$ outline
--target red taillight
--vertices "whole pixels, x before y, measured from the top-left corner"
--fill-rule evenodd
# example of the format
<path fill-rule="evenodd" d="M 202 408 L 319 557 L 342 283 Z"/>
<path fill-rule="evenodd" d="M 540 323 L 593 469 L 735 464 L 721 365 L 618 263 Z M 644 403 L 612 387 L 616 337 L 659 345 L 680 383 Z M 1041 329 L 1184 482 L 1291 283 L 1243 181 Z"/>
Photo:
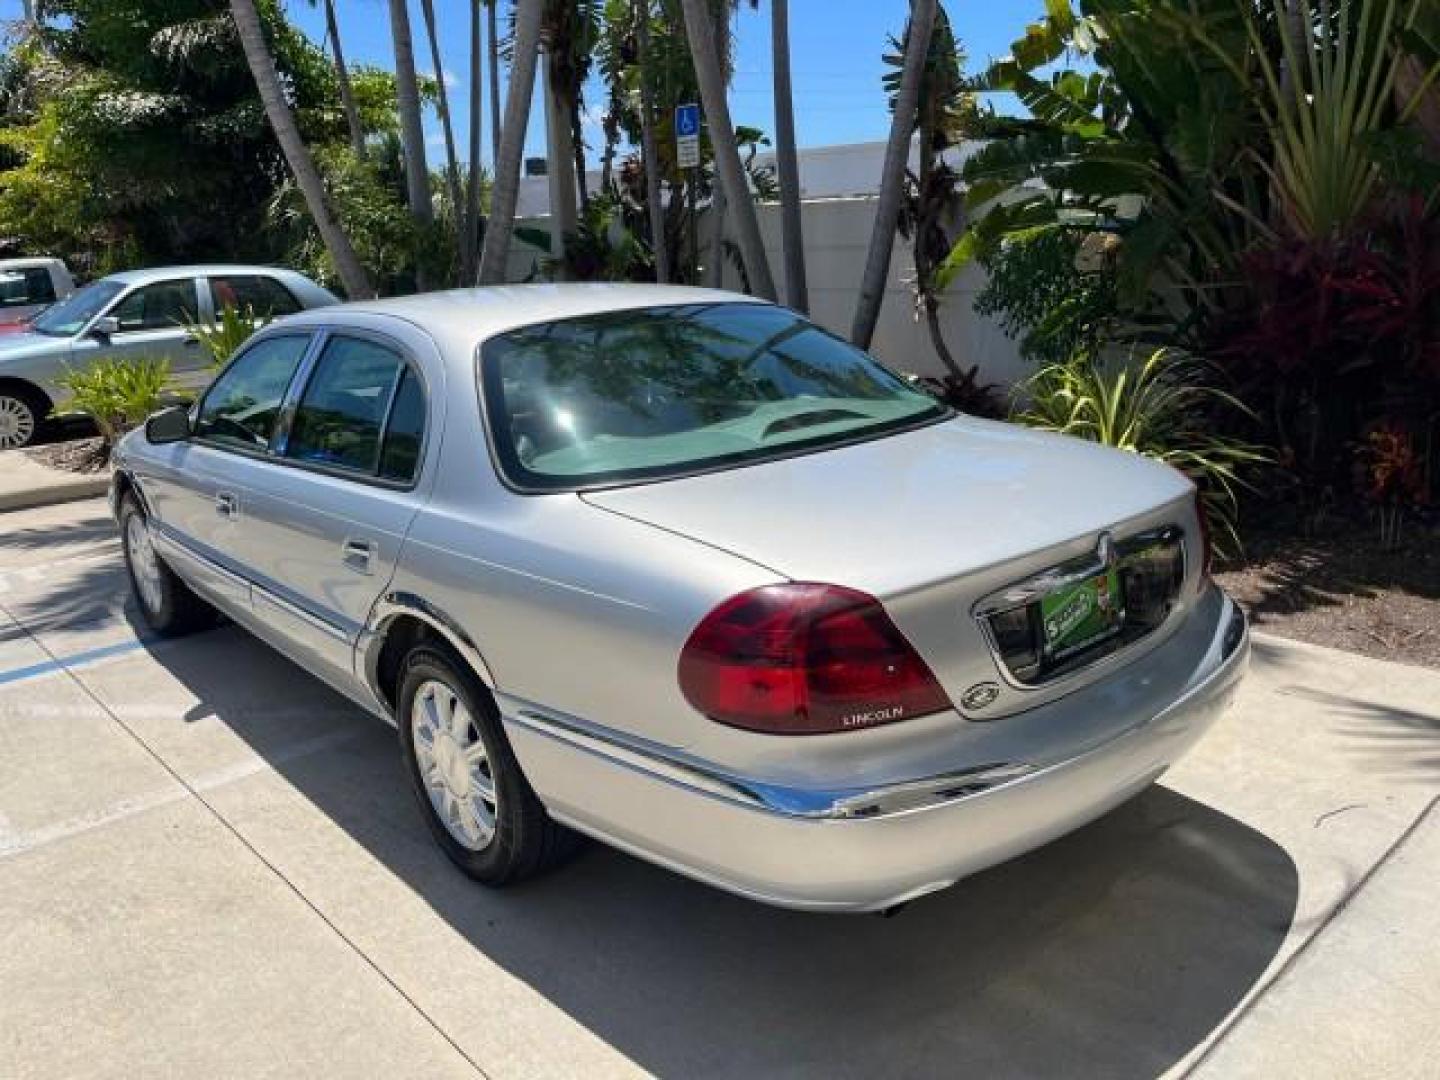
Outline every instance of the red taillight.
<path fill-rule="evenodd" d="M 1195 496 L 1195 510 L 1198 523 L 1201 558 L 1201 580 L 1209 579 L 1212 570 L 1213 556 L 1210 528 L 1205 508 L 1202 494 L 1197 490 Z"/>
<path fill-rule="evenodd" d="M 874 598 L 855 590 L 817 583 L 788 583 L 760 587 L 724 601 L 698 624 L 681 652 L 678 671 L 680 687 L 689 702 L 712 721 L 773 734 L 807 734 L 854 730 L 950 709 L 951 703 L 927 666 Z"/>

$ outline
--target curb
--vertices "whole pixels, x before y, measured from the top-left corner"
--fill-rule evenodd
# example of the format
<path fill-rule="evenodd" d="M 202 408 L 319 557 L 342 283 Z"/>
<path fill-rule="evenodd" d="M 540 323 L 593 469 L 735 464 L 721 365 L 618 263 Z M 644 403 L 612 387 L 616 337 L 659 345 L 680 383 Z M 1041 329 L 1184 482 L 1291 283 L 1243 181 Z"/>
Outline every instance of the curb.
<path fill-rule="evenodd" d="M 105 494 L 109 489 L 110 475 L 108 471 L 92 476 L 73 476 L 42 487 L 32 487 L 9 490 L 0 490 L 0 512 L 9 512 L 81 500 Z"/>

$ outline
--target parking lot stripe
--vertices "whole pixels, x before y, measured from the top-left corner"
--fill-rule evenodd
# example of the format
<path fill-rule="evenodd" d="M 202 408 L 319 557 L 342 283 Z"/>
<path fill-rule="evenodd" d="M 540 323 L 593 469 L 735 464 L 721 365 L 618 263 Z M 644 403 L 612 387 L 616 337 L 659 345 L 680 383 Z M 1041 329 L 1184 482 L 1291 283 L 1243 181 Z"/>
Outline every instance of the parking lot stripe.
<path fill-rule="evenodd" d="M 100 647 L 61 657 L 0 672 L 0 685 L 52 673 L 145 648 L 149 643 L 145 638 Z"/>

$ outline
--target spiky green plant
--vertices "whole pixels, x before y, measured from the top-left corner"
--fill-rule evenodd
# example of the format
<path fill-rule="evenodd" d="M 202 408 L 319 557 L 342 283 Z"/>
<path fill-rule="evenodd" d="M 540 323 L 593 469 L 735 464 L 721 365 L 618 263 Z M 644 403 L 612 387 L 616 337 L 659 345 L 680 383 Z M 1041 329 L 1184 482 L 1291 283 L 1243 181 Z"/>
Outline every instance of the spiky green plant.
<path fill-rule="evenodd" d="M 170 364 L 162 359 L 138 358 L 134 359 L 97 361 L 83 368 L 71 368 L 57 380 L 69 396 L 61 404 L 61 410 L 83 413 L 92 419 L 108 447 L 122 435 L 161 407 L 163 395 L 170 385 Z"/>
<path fill-rule="evenodd" d="M 1213 384 L 1206 366 L 1181 353 L 1159 348 L 1138 361 L 1133 357 L 1106 362 L 1083 351 L 1039 371 L 1020 388 L 1023 402 L 1011 416 L 1019 423 L 1151 457 L 1181 471 L 1199 486 L 1219 553 L 1227 557 L 1240 554 L 1237 489 L 1250 486 L 1242 473 L 1270 460 L 1264 450 L 1216 431 L 1216 422 L 1251 415 L 1248 407 Z"/>
<path fill-rule="evenodd" d="M 195 322 L 187 326 L 188 333 L 197 338 L 209 354 L 212 366 L 218 368 L 226 364 L 238 349 L 259 329 L 271 321 L 274 317 L 264 314 L 257 314 L 253 308 L 247 305 L 243 312 L 229 303 L 221 307 L 218 317 L 212 322 Z"/>

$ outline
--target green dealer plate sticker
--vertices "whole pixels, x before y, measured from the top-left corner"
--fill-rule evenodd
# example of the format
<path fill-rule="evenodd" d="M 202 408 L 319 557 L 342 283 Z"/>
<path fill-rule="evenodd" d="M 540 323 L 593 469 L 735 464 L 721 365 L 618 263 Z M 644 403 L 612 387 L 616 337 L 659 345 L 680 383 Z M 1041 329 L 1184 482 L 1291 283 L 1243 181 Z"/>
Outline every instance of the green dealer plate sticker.
<path fill-rule="evenodd" d="M 1052 656 L 1074 650 L 1112 631 L 1121 620 L 1119 574 L 1113 569 L 1086 581 L 1042 598 L 1040 602 L 1046 649 Z"/>

